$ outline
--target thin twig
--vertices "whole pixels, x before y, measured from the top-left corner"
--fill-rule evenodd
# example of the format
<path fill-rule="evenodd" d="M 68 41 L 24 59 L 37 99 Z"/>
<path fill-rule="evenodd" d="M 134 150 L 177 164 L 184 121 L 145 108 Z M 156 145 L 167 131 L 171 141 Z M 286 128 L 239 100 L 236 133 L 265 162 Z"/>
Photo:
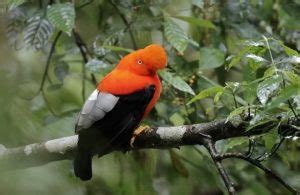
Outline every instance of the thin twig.
<path fill-rule="evenodd" d="M 256 143 L 255 142 L 252 138 L 249 137 L 248 151 L 244 154 L 246 155 L 244 156 L 251 157 L 254 151 L 254 146 L 252 146 Z"/>
<path fill-rule="evenodd" d="M 47 59 L 45 69 L 43 73 L 42 80 L 39 88 L 37 92 L 34 93 L 34 95 L 28 98 L 23 97 L 25 98 L 22 99 L 30 100 L 37 96 L 39 93 L 43 91 L 46 79 L 47 79 L 48 73 L 48 72 L 52 58 L 53 54 L 55 50 L 56 45 L 59 39 L 62 34 L 62 31 L 59 31 L 55 37 L 50 49 Z"/>
<path fill-rule="evenodd" d="M 88 62 L 88 55 L 91 59 L 92 58 L 92 54 L 89 51 L 86 44 L 81 37 L 79 33 L 74 30 L 73 29 L 73 33 L 75 41 L 77 46 L 80 50 L 84 63 L 85 65 Z M 94 73 L 91 73 L 91 80 L 94 85 L 97 86 L 97 82 L 98 84 L 96 77 Z M 85 76 L 85 66 L 82 68 L 82 72 Z M 83 83 L 84 85 L 84 82 Z M 82 93 L 83 95 L 83 92 Z"/>
<path fill-rule="evenodd" d="M 59 39 L 62 34 L 62 31 L 59 31 L 55 37 L 55 38 L 51 46 L 47 60 L 46 65 L 42 79 L 42 82 L 41 82 L 39 90 L 42 91 L 45 83 L 45 81 L 47 77 L 49 68 L 53 54 L 55 50 L 56 45 Z"/>
<path fill-rule="evenodd" d="M 72 33 L 73 33 L 75 41 L 75 42 L 81 53 L 84 63 L 87 63 L 88 61 L 88 50 L 86 45 L 82 39 L 79 33 L 77 32 L 73 29 Z"/>
<path fill-rule="evenodd" d="M 229 177 L 225 170 L 225 169 L 222 164 L 220 156 L 217 151 L 215 147 L 215 143 L 211 140 L 206 139 L 206 144 L 203 145 L 207 148 L 207 149 L 209 152 L 214 163 L 217 168 L 226 187 L 229 193 L 229 194 L 233 195 L 237 194 L 236 193 L 233 183 L 231 182 Z"/>
<path fill-rule="evenodd" d="M 284 141 L 286 139 L 283 137 L 281 137 L 279 143 L 274 145 L 271 150 L 271 152 L 268 156 L 268 158 L 272 157 L 275 153 L 276 155 L 276 153 Z"/>
<path fill-rule="evenodd" d="M 231 89 L 231 90 L 233 97 L 236 110 L 238 108 L 238 104 L 235 96 L 235 92 Z"/>
<path fill-rule="evenodd" d="M 92 82 L 95 86 L 97 86 L 97 82 L 98 83 L 96 78 L 94 74 L 92 72 L 91 74 Z"/>
<path fill-rule="evenodd" d="M 76 9 L 78 10 L 81 9 L 86 6 L 92 3 L 93 3 L 94 0 L 90 0 L 88 1 L 84 3 L 83 3 L 75 8 Z"/>
<path fill-rule="evenodd" d="M 84 102 L 85 100 L 85 82 L 86 70 L 85 65 L 88 61 L 87 52 L 88 51 L 87 48 L 86 44 L 84 43 L 80 35 L 73 29 L 73 34 L 75 41 L 76 44 L 79 49 L 83 59 L 82 70 L 82 97 Z"/>
<path fill-rule="evenodd" d="M 59 117 L 59 116 L 52 108 L 50 104 L 50 103 L 47 98 L 44 90 L 42 88 L 41 92 L 46 105 L 46 106 L 50 112 L 54 117 Z"/>
<path fill-rule="evenodd" d="M 280 183 L 290 191 L 294 193 L 300 193 L 300 191 L 296 190 L 295 188 L 291 186 L 287 183 L 279 176 L 270 169 L 261 164 L 259 161 L 251 158 L 239 153 L 226 153 L 220 156 L 221 160 L 231 158 L 236 158 L 244 160 L 257 167 L 264 171 L 266 174 L 270 176 L 276 180 Z"/>
<path fill-rule="evenodd" d="M 131 23 L 129 22 L 128 21 L 125 16 L 125 15 L 121 13 L 120 9 L 118 7 L 114 2 L 113 0 L 109 0 L 109 3 L 113 6 L 120 17 L 128 30 L 133 46 L 134 50 L 137 50 L 137 46 L 133 33 L 132 29 L 130 27 Z"/>
<path fill-rule="evenodd" d="M 275 70 L 277 70 L 276 66 L 274 62 L 274 61 L 270 47 L 268 40 L 268 38 L 263 35 L 263 37 L 267 45 L 267 46 L 271 60 L 273 67 L 274 65 Z M 275 71 L 276 75 L 278 74 L 277 71 Z"/>
<path fill-rule="evenodd" d="M 296 118 L 298 118 L 299 117 L 295 111 L 290 100 L 289 99 L 287 100 L 289 107 L 293 113 Z M 281 75 L 283 83 L 283 84 L 284 89 L 286 87 L 286 83 L 282 72 L 281 71 Z"/>

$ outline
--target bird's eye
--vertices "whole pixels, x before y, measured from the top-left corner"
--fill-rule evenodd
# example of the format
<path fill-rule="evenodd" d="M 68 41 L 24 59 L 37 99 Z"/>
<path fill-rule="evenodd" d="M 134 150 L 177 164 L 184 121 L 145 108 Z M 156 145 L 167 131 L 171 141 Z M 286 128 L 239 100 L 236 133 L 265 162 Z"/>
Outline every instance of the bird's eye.
<path fill-rule="evenodd" d="M 138 64 L 142 64 L 142 61 L 140 60 L 138 60 Z"/>

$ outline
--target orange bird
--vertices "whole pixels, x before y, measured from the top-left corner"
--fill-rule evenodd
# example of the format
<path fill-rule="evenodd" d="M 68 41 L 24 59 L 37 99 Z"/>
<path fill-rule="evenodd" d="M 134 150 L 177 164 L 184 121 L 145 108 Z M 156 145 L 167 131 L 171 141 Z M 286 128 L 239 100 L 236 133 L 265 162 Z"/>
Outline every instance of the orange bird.
<path fill-rule="evenodd" d="M 89 97 L 85 103 L 79 115 L 75 129 L 75 133 L 79 135 L 78 145 L 74 161 L 74 169 L 75 175 L 83 180 L 89 180 L 92 176 L 92 157 L 96 154 L 101 156 L 112 150 L 121 148 L 125 150 L 129 147 L 129 144 L 135 130 L 139 125 L 141 121 L 152 109 L 159 98 L 162 89 L 160 80 L 157 74 L 157 70 L 165 68 L 167 63 L 167 58 L 165 50 L 159 45 L 153 44 L 131 53 L 125 56 L 113 70 L 103 78 L 96 89 Z"/>

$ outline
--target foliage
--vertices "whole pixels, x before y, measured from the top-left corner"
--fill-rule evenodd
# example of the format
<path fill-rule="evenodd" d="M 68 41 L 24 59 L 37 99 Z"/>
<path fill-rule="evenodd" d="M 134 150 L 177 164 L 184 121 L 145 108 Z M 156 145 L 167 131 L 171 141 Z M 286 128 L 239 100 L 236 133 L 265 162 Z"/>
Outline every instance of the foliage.
<path fill-rule="evenodd" d="M 62 4 L 58 4 L 50 5 L 49 6 L 47 9 L 47 16 L 53 25 L 54 25 L 60 30 L 67 33 L 69 35 L 71 35 L 71 31 L 73 28 L 75 24 L 75 11 L 74 6 L 70 3 L 66 3 Z"/>
<path fill-rule="evenodd" d="M 244 118 L 248 131 L 274 120 L 278 124 L 292 118 L 300 112 L 300 24 L 299 1 L 277 1 L 273 0 L 259 1 L 229 1 L 195 0 L 188 1 L 170 0 L 166 1 L 158 0 L 129 0 L 119 1 L 109 0 L 89 1 L 85 0 L 73 1 L 39 1 L 7 0 L 3 3 L 6 8 L 1 9 L 0 32 L 6 32 L 7 40 L 4 35 L 0 37 L 0 91 L 1 95 L 0 128 L 0 143 L 9 146 L 16 146 L 68 135 L 72 135 L 77 113 L 80 109 L 84 100 L 94 88 L 94 80 L 98 81 L 117 64 L 121 57 L 134 50 L 155 42 L 165 46 L 168 56 L 168 69 L 158 73 L 163 81 L 163 93 L 159 102 L 146 121 L 150 126 L 161 126 L 200 123 L 219 118 L 226 118 L 231 121 L 238 117 Z M 180 150 L 136 152 L 125 155 L 121 154 L 112 154 L 94 161 L 94 180 L 86 184 L 79 181 L 73 176 L 72 167 L 69 162 L 52 163 L 46 166 L 8 173 L 0 179 L 0 194 L 53 194 L 142 194 L 146 193 L 193 194 L 210 193 L 226 191 L 207 153 L 201 148 L 184 147 Z M 261 136 L 251 137 L 255 144 L 254 157 L 269 157 L 264 161 L 292 185 L 300 189 L 299 146 L 299 131 L 281 133 L 277 125 Z M 239 161 L 228 160 L 227 166 L 235 181 L 239 181 L 240 194 L 287 194 L 286 190 L 255 169 Z M 249 139 L 245 138 L 220 141 L 217 146 L 220 151 L 246 151 Z M 276 154 L 269 156 L 284 136 L 285 140 Z M 83 63 L 85 57 L 89 60 Z"/>

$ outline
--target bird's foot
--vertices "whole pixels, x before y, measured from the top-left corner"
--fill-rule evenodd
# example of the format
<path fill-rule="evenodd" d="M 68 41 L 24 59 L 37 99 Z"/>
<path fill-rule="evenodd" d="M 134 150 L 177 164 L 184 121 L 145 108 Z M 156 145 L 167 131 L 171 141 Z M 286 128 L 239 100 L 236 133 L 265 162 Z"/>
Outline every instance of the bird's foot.
<path fill-rule="evenodd" d="M 134 130 L 133 135 L 130 141 L 130 144 L 131 148 L 134 148 L 134 145 L 133 145 L 135 141 L 135 140 L 142 132 L 150 129 L 151 128 L 147 125 L 142 125 L 140 126 L 136 129 Z"/>

